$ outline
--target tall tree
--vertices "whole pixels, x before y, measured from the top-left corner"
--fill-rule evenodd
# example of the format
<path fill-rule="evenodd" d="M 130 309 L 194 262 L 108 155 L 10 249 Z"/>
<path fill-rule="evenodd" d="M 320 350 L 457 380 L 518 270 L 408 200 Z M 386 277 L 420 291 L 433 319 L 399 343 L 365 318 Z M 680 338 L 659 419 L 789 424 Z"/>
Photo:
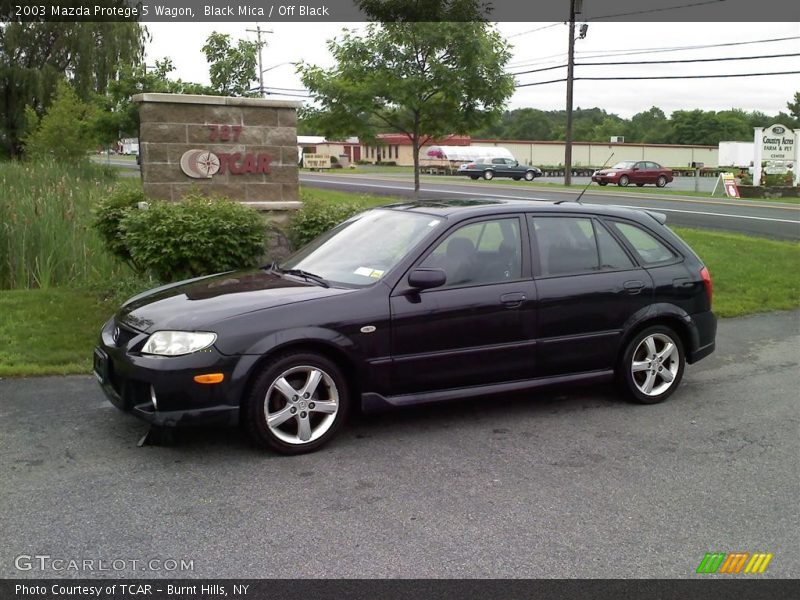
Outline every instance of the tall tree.
<path fill-rule="evenodd" d="M 448 22 L 397 23 L 369 24 L 363 37 L 347 30 L 341 40 L 329 40 L 328 47 L 336 62 L 333 70 L 302 63 L 298 68 L 303 83 L 310 92 L 316 104 L 303 115 L 328 136 L 358 135 L 366 140 L 375 137 L 375 121 L 409 137 L 413 150 L 415 191 L 419 191 L 419 150 L 429 139 L 453 133 L 465 133 L 486 125 L 499 118 L 506 102 L 514 90 L 514 77 L 505 73 L 504 68 L 511 55 L 507 44 L 492 25 L 481 22 L 458 23 Z"/>
<path fill-rule="evenodd" d="M 14 156 L 20 152 L 26 105 L 42 116 L 52 100 L 59 82 L 66 79 L 70 81 L 78 97 L 86 102 L 96 94 L 104 94 L 110 81 L 116 78 L 122 65 L 137 64 L 142 62 L 147 31 L 136 22 L 80 22 L 70 23 L 42 22 L 10 22 L 0 27 L 0 91 L 2 98 L 0 117 L 0 143 L 4 154 Z M 123 4 L 122 0 L 105 0 L 104 4 Z"/>
<path fill-rule="evenodd" d="M 50 158 L 60 162 L 81 162 L 87 159 L 87 152 L 95 146 L 98 140 L 95 124 L 97 109 L 95 105 L 80 100 L 71 85 L 62 80 L 58 85 L 53 101 L 41 120 L 30 106 L 26 108 L 26 132 L 23 141 L 26 157 L 41 159 Z"/>
<path fill-rule="evenodd" d="M 238 40 L 237 44 L 233 45 L 230 35 L 213 32 L 208 37 L 202 49 L 209 64 L 209 73 L 212 86 L 220 95 L 246 96 L 255 95 L 251 90 L 251 85 L 257 78 L 257 61 L 258 43 L 246 40 Z"/>

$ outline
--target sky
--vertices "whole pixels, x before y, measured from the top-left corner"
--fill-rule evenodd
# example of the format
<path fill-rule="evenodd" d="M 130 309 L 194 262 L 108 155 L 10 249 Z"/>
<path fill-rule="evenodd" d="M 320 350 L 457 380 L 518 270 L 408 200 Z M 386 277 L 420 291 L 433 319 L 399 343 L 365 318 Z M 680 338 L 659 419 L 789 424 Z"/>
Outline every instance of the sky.
<path fill-rule="evenodd" d="M 629 54 L 634 51 L 741 42 L 800 36 L 800 23 L 590 23 L 586 38 L 576 40 L 576 63 L 591 61 L 599 62 L 692 59 L 800 53 L 800 39 L 776 42 L 638 54 Z M 800 74 L 741 78 L 626 81 L 575 81 L 574 86 L 574 106 L 584 108 L 598 107 L 626 118 L 656 105 L 669 114 L 676 110 L 721 110 L 736 108 L 773 114 L 786 110 L 786 104 L 800 88 Z M 265 86 L 292 89 L 303 88 L 291 62 L 302 61 L 324 67 L 334 65 L 325 43 L 345 29 L 362 29 L 361 23 L 270 23 L 261 27 L 274 33 L 263 35 L 268 44 L 263 51 Z M 207 36 L 213 31 L 228 33 L 234 38 L 255 39 L 255 23 L 148 23 L 152 39 L 147 50 L 147 62 L 170 57 L 176 68 L 171 77 L 208 84 L 208 66 L 201 49 Z M 516 72 L 566 64 L 568 29 L 564 23 L 498 23 L 499 32 L 513 45 L 513 55 L 506 70 Z M 688 75 L 798 71 L 800 56 L 755 60 L 655 65 L 575 66 L 575 77 L 596 77 L 668 75 Z M 520 87 L 509 101 L 508 108 L 565 109 L 566 83 Z M 516 81 L 523 83 L 566 78 L 566 68 L 520 75 Z M 601 54 L 619 54 L 613 57 L 593 57 Z M 289 98 L 276 93 L 269 97 Z"/>

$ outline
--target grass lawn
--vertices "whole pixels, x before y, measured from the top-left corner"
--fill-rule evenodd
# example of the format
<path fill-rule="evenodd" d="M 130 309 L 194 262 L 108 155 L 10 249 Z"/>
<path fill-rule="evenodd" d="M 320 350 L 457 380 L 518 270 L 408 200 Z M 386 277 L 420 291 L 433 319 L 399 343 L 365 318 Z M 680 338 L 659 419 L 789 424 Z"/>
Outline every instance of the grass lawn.
<path fill-rule="evenodd" d="M 100 328 L 115 310 L 114 303 L 100 300 L 98 293 L 81 290 L 50 288 L 52 289 L 0 290 L 0 376 L 89 373 L 91 369 L 92 351 L 98 337 Z"/>
<path fill-rule="evenodd" d="M 701 258 L 710 270 L 714 286 L 714 312 L 721 317 L 732 317 L 758 312 L 782 309 L 791 309 L 800 306 L 800 244 L 722 232 L 674 227 L 672 229 L 690 245 Z"/>
<path fill-rule="evenodd" d="M 113 313 L 119 300 L 101 300 L 101 294 L 92 291 L 54 288 L 45 290 L 0 290 L 0 376 L 89 373 L 91 368 L 91 353 L 103 322 Z M 800 304 L 800 244 L 697 229 L 674 228 L 698 253 L 710 269 L 714 283 L 714 309 L 719 317 L 730 317 L 773 310 L 797 308 Z M 361 199 L 365 204 L 376 205 L 391 202 L 391 198 L 366 196 Z M 325 191 L 326 198 L 352 200 L 351 194 Z"/>

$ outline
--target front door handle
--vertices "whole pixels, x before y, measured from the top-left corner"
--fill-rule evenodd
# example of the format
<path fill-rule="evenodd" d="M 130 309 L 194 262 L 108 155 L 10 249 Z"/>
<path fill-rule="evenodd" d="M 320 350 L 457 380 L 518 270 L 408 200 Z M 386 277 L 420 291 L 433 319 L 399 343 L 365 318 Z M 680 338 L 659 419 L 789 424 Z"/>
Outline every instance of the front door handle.
<path fill-rule="evenodd" d="M 644 282 L 639 280 L 631 280 L 624 283 L 624 288 L 626 292 L 631 295 L 635 295 L 640 293 L 645 286 Z"/>
<path fill-rule="evenodd" d="M 526 299 L 526 295 L 521 292 L 512 292 L 501 295 L 500 301 L 509 308 L 517 307 L 521 305 Z"/>

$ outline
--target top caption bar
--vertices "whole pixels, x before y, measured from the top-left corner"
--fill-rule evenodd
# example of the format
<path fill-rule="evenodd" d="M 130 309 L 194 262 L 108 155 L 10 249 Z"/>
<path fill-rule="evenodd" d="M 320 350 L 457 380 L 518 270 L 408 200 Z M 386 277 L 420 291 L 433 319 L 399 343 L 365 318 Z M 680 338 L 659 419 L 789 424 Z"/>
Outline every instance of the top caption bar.
<path fill-rule="evenodd" d="M 359 8 L 357 0 L 307 0 L 303 2 L 279 1 L 173 0 L 141 1 L 119 0 L 91 1 L 72 0 L 35 2 L 29 1 L 0 0 L 0 20 L 5 21 L 71 22 L 82 21 L 196 22 L 361 22 L 369 20 Z M 576 0 L 576 21 L 585 22 L 759 22 L 797 22 L 800 18 L 800 2 L 781 0 L 760 0 L 755 8 L 752 0 Z M 570 0 L 495 0 L 488 2 L 475 0 L 486 20 L 500 22 L 555 22 L 569 20 Z M 383 0 L 385 6 L 396 9 L 399 20 L 427 21 L 435 14 L 444 14 L 435 8 L 444 5 L 448 21 L 471 20 L 459 11 L 459 7 L 471 4 L 473 0 Z"/>

